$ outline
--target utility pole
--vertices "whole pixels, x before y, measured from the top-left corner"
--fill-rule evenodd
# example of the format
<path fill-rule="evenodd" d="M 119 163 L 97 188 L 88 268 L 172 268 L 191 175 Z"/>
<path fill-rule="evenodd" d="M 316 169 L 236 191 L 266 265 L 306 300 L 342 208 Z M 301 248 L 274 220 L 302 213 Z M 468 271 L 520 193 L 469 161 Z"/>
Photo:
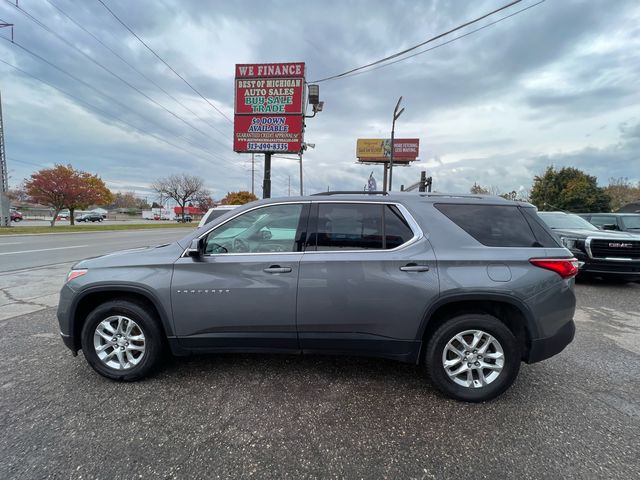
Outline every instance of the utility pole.
<path fill-rule="evenodd" d="M 254 153 L 252 153 L 251 162 L 252 166 L 251 173 L 252 171 L 251 180 L 251 191 L 252 195 L 254 194 L 254 190 L 255 170 L 255 164 Z"/>
<path fill-rule="evenodd" d="M 394 155 L 394 147 L 395 125 L 396 121 L 401 115 L 404 111 L 403 107 L 399 112 L 398 109 L 403 98 L 401 95 L 395 107 L 393 115 L 391 137 L 391 146 L 389 168 L 389 190 L 390 192 L 392 189 L 393 161 Z"/>
<path fill-rule="evenodd" d="M 10 227 L 10 205 L 8 195 L 9 186 L 8 183 L 8 170 L 6 161 L 2 109 L 1 94 L 0 97 L 0 227 Z"/>
<path fill-rule="evenodd" d="M 302 152 L 300 152 L 299 155 L 299 171 L 300 187 L 299 192 L 300 190 L 300 196 L 303 196 L 303 177 L 302 158 Z"/>
<path fill-rule="evenodd" d="M 271 198 L 271 159 L 272 153 L 267 151 L 264 155 L 264 166 L 263 189 L 263 198 Z"/>

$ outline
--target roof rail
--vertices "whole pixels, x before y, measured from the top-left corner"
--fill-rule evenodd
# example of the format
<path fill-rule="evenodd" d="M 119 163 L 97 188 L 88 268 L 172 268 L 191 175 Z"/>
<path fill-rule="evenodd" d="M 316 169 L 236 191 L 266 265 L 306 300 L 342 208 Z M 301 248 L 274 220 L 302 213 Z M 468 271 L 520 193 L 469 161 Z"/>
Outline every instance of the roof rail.
<path fill-rule="evenodd" d="M 325 192 L 321 192 L 313 194 L 310 196 L 333 195 L 351 194 L 370 195 L 388 195 L 388 192 L 380 191 L 329 191 Z"/>

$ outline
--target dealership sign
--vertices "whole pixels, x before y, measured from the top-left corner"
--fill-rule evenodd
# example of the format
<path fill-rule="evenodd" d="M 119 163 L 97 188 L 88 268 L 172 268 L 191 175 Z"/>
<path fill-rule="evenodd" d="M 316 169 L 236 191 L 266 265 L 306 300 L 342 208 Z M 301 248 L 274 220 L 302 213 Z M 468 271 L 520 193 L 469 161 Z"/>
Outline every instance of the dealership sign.
<path fill-rule="evenodd" d="M 390 161 L 391 151 L 391 139 L 357 139 L 356 155 L 361 162 L 371 162 L 382 163 Z M 394 150 L 393 154 L 394 162 L 409 162 L 417 160 L 419 153 L 419 139 L 394 139 Z"/>
<path fill-rule="evenodd" d="M 305 63 L 252 64 L 236 64 L 235 91 L 234 152 L 266 152 L 299 153 L 302 146 Z"/>

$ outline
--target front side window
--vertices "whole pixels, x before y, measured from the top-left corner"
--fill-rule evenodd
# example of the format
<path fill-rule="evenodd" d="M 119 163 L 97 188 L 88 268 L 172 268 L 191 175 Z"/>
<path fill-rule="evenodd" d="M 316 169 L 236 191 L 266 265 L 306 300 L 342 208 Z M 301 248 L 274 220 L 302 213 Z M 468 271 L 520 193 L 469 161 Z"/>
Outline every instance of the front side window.
<path fill-rule="evenodd" d="M 379 204 L 345 203 L 323 203 L 318 205 L 317 225 L 315 234 L 310 236 L 310 240 L 307 247 L 319 251 L 361 250 L 376 250 L 396 248 L 412 239 L 414 235 L 406 220 L 396 206 Z"/>
<path fill-rule="evenodd" d="M 303 204 L 287 204 L 261 207 L 247 212 L 227 222 L 210 232 L 206 239 L 205 254 L 244 253 L 295 252 L 300 250 L 296 241 L 296 235 L 299 227 Z"/>

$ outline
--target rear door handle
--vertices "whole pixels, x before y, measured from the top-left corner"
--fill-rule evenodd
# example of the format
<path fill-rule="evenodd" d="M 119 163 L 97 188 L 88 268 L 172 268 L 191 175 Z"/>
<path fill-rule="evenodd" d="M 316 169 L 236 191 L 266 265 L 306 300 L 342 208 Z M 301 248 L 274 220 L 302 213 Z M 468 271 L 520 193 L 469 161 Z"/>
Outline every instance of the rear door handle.
<path fill-rule="evenodd" d="M 424 272 L 429 271 L 429 267 L 425 265 L 409 264 L 405 266 L 400 267 L 401 272 L 402 271 L 409 272 Z"/>
<path fill-rule="evenodd" d="M 292 267 L 282 267 L 278 265 L 273 265 L 269 267 L 264 269 L 263 271 L 267 273 L 273 274 L 284 273 L 288 273 L 292 271 Z"/>

